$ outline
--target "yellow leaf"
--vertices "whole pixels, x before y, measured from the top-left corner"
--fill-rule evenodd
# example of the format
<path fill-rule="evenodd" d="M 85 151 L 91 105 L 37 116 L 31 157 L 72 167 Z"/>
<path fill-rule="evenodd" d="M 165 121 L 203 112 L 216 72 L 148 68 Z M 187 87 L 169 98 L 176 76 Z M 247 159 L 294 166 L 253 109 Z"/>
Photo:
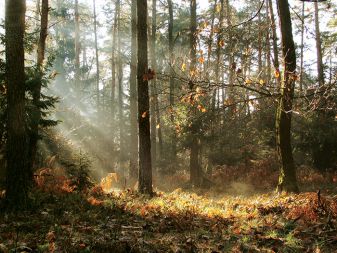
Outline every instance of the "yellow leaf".
<path fill-rule="evenodd" d="M 249 85 L 253 82 L 249 79 L 247 79 L 245 82 L 246 85 Z"/>
<path fill-rule="evenodd" d="M 181 67 L 181 70 L 184 72 L 186 69 L 186 64 L 184 62 Z"/>
<path fill-rule="evenodd" d="M 261 78 L 259 82 L 262 87 L 265 83 L 266 82 L 262 79 Z"/>
<path fill-rule="evenodd" d="M 146 118 L 147 116 L 147 111 L 145 111 L 144 113 L 143 111 L 142 118 Z"/>
<path fill-rule="evenodd" d="M 216 12 L 219 13 L 221 10 L 221 4 L 217 4 L 216 8 Z"/>
<path fill-rule="evenodd" d="M 159 129 L 160 128 L 160 124 L 157 124 L 156 128 Z"/>

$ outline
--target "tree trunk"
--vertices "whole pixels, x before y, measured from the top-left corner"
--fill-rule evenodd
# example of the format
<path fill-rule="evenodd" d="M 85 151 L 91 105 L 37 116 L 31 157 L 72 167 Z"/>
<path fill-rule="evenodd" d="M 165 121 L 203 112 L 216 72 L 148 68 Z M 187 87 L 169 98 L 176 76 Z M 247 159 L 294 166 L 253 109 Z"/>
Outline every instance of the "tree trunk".
<path fill-rule="evenodd" d="M 234 58 L 232 34 L 232 27 L 231 8 L 229 2 L 229 0 L 226 0 L 226 16 L 228 28 L 228 46 L 229 50 L 228 54 L 229 62 L 228 77 L 229 75 L 228 82 L 229 86 L 228 93 L 229 100 L 233 102 L 230 103 L 233 103 L 235 99 L 234 88 L 233 89 L 234 81 L 234 73 L 235 69 L 233 68 L 234 62 Z M 229 116 L 231 118 L 235 116 L 236 106 L 232 105 L 229 110 L 230 110 Z"/>
<path fill-rule="evenodd" d="M 79 0 L 75 0 L 75 88 L 76 92 L 79 92 L 81 87 L 79 87 L 80 83 L 80 39 L 79 20 L 78 1 Z"/>
<path fill-rule="evenodd" d="M 100 79 L 99 64 L 99 58 L 97 33 L 97 25 L 96 6 L 96 0 L 93 0 L 93 6 L 94 24 L 94 35 L 95 41 L 94 39 L 95 46 L 95 50 L 96 68 L 96 104 L 98 110 L 100 105 L 100 100 L 99 83 Z"/>
<path fill-rule="evenodd" d="M 40 35 L 38 43 L 37 54 L 37 74 L 39 79 L 39 83 L 34 87 L 32 91 L 33 105 L 34 105 L 32 113 L 32 117 L 30 133 L 29 140 L 29 154 L 30 162 L 29 167 L 33 169 L 35 168 L 36 162 L 37 150 L 37 146 L 39 138 L 39 124 L 41 117 L 40 106 L 40 102 L 42 83 L 41 79 L 43 75 L 43 62 L 45 58 L 45 52 L 46 42 L 48 27 L 48 17 L 49 7 L 48 0 L 42 0 L 42 5 L 40 31 Z"/>
<path fill-rule="evenodd" d="M 168 30 L 169 48 L 169 60 L 170 64 L 169 66 L 170 70 L 169 87 L 170 88 L 169 97 L 170 108 L 173 109 L 175 101 L 174 100 L 175 87 L 174 76 L 174 48 L 173 27 L 174 23 L 173 12 L 173 7 L 172 0 L 168 0 L 169 18 Z M 176 161 L 177 150 L 176 149 L 176 132 L 174 127 L 173 126 L 173 131 L 170 133 L 172 134 L 171 139 L 171 155 L 170 159 L 174 162 Z M 171 119 L 171 124 L 174 125 L 174 120 L 175 122 L 173 110 L 171 110 L 170 121 Z"/>
<path fill-rule="evenodd" d="M 304 91 L 303 90 L 303 83 L 304 65 L 304 34 L 305 22 L 304 24 L 305 16 L 305 3 L 303 0 L 302 5 L 302 12 L 301 19 L 302 17 L 301 24 L 301 45 L 300 62 L 300 92 Z"/>
<path fill-rule="evenodd" d="M 276 28 L 276 24 L 273 6 L 272 0 L 268 0 L 269 2 L 270 15 L 270 19 L 272 31 L 272 36 L 273 52 L 273 56 L 274 60 L 273 62 L 275 70 L 275 71 L 279 72 L 279 58 L 278 45 L 278 40 Z M 277 83 L 279 87 L 281 77 L 277 77 Z"/>
<path fill-rule="evenodd" d="M 118 106 L 119 122 L 118 120 L 119 126 L 119 141 L 120 147 L 119 166 L 120 164 L 119 168 L 121 171 L 122 169 L 121 174 L 125 175 L 125 170 L 123 164 L 125 162 L 126 158 L 125 154 L 126 150 L 125 151 L 124 135 L 125 131 L 124 118 L 123 97 L 124 93 L 123 92 L 123 66 L 121 54 L 121 39 L 122 37 L 121 32 L 122 28 L 121 27 L 120 6 L 120 0 L 118 0 L 118 8 L 116 8 L 118 33 L 117 54 L 117 58 L 118 80 Z"/>
<path fill-rule="evenodd" d="M 137 174 L 138 168 L 137 164 L 138 160 L 138 141 L 137 118 L 137 0 L 132 0 L 131 7 L 131 53 L 130 76 L 130 124 L 131 128 L 130 141 L 131 145 L 130 148 L 130 166 L 129 177 L 133 179 L 137 179 Z"/>
<path fill-rule="evenodd" d="M 200 147 L 199 138 L 195 137 L 192 140 L 190 152 L 190 181 L 191 185 L 198 187 L 200 187 L 202 182 L 201 183 L 202 179 L 201 170 L 199 162 L 199 157 Z"/>
<path fill-rule="evenodd" d="M 271 79 L 272 74 L 271 73 L 271 57 L 270 40 L 270 27 L 269 10 L 269 3 L 270 2 L 266 1 L 266 17 L 267 21 L 266 40 L 266 61 L 267 67 L 266 72 L 266 77 L 268 85 L 269 86 Z"/>
<path fill-rule="evenodd" d="M 197 187 L 201 186 L 201 175 L 200 170 L 201 168 L 199 164 L 199 146 L 198 127 L 196 123 L 192 123 L 191 132 L 191 137 L 192 139 L 190 145 L 190 181 L 191 185 L 193 185 Z M 197 14 L 196 10 L 197 8 L 196 0 L 190 0 L 190 11 L 191 15 L 190 20 L 190 57 L 191 61 L 190 68 L 190 73 L 194 73 L 196 73 L 196 60 L 197 30 Z M 192 112 L 195 116 L 196 112 L 195 108 L 192 108 Z M 190 77 L 192 82 L 195 77 L 194 74 Z"/>
<path fill-rule="evenodd" d="M 151 152 L 150 123 L 149 101 L 148 72 L 148 57 L 147 34 L 147 0 L 137 0 L 137 26 L 138 58 L 137 79 L 138 83 L 138 117 L 139 139 L 139 192 L 152 195 L 153 192 L 152 187 L 152 175 Z"/>
<path fill-rule="evenodd" d="M 6 16 L 5 20 L 6 42 L 6 69 L 7 91 L 7 158 L 6 189 L 6 196 L 7 208 L 20 210 L 28 205 L 28 194 L 30 182 L 32 182 L 32 172 L 29 166 L 28 155 L 28 143 L 25 113 L 25 81 L 24 58 L 24 44 L 25 22 L 26 0 L 12 0 L 6 2 Z"/>
<path fill-rule="evenodd" d="M 112 44 L 111 63 L 111 97 L 110 104 L 113 121 L 115 118 L 115 107 L 116 79 L 116 56 L 117 42 L 118 22 L 118 14 L 120 11 L 120 0 L 116 0 L 115 5 L 115 10 L 114 21 L 112 29 Z"/>
<path fill-rule="evenodd" d="M 319 17 L 318 2 L 316 1 L 314 2 L 315 10 L 315 31 L 316 43 L 317 61 L 317 68 L 318 82 L 320 86 L 324 84 L 324 69 L 322 57 L 321 38 L 320 32 L 319 21 Z"/>
<path fill-rule="evenodd" d="M 151 93 L 150 105 L 151 107 L 151 121 L 150 119 L 151 125 L 151 146 L 152 162 L 153 168 L 156 168 L 157 152 L 157 141 L 156 128 L 157 124 L 156 119 L 157 119 L 156 114 L 156 101 L 157 93 L 155 88 L 156 86 L 156 78 L 155 76 L 150 85 Z M 151 59 L 151 65 L 152 70 L 157 71 L 156 54 L 156 34 L 157 30 L 156 15 L 156 10 L 157 12 L 156 5 L 157 4 L 156 0 L 152 0 L 152 16 L 151 37 L 150 49 Z"/>
<path fill-rule="evenodd" d="M 294 94 L 296 63 L 296 56 L 295 47 L 293 39 L 291 19 L 289 8 L 288 0 L 281 1 L 278 1 L 278 9 L 280 20 L 280 25 L 282 40 L 282 49 L 284 60 L 284 72 L 283 79 L 281 83 L 281 95 L 276 117 L 276 137 L 277 151 L 280 163 L 280 171 L 278 187 L 278 191 L 298 192 L 298 189 L 296 177 L 296 171 L 292 153 L 291 138 L 292 103 Z"/>

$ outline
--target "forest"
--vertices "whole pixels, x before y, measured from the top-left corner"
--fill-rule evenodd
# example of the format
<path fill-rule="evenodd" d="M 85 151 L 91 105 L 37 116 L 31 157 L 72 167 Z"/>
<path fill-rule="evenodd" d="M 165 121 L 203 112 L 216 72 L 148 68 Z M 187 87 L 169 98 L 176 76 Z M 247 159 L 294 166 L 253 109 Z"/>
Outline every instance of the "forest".
<path fill-rule="evenodd" d="M 0 253 L 29 252 L 109 252 L 113 253 L 170 252 L 174 253 L 217 252 L 337 252 L 337 2 L 333 0 L 109 0 L 0 0 Z"/>

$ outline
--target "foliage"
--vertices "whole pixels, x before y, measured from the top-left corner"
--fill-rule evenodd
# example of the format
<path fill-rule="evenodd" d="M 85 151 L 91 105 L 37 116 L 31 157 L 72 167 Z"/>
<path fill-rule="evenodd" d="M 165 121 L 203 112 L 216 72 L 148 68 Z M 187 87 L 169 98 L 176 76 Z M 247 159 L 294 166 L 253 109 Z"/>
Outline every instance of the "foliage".
<path fill-rule="evenodd" d="M 1 230 L 0 237 L 0 247 L 10 251 L 24 247 L 35 252 L 39 252 L 65 250 L 69 252 L 145 252 L 153 251 L 160 252 L 248 252 L 301 252 L 306 250 L 328 252 L 337 248 L 333 226 L 336 226 L 337 199 L 326 194 L 308 193 L 296 195 L 290 194 L 283 194 L 279 195 L 274 193 L 254 195 L 248 197 L 225 195 L 214 198 L 208 192 L 202 195 L 186 192 L 178 189 L 170 193 L 157 192 L 154 198 L 149 199 L 131 190 L 122 191 L 104 195 L 99 187 L 95 187 L 89 195 L 85 196 L 74 193 L 58 194 L 52 196 L 40 191 L 33 192 L 32 198 L 39 204 L 30 212 L 23 215 L 8 214 L 0 217 Z M 308 219 L 312 214 L 314 219 Z"/>

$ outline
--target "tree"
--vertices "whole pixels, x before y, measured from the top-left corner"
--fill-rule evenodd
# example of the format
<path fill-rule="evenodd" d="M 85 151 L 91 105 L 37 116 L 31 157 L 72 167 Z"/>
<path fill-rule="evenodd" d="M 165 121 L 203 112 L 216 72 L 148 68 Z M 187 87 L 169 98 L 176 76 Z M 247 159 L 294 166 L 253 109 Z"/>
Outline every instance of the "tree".
<path fill-rule="evenodd" d="M 151 149 L 153 167 L 156 168 L 157 150 L 157 143 L 156 138 L 157 140 L 156 128 L 157 124 L 156 119 L 157 121 L 156 112 L 157 114 L 156 107 L 157 94 L 156 87 L 156 79 L 155 76 L 152 82 L 150 87 L 151 93 L 151 101 L 150 105 L 151 109 L 150 114 L 151 112 L 151 120 L 150 118 L 151 126 L 151 145 L 152 151 Z M 156 46 L 157 24 L 156 18 L 157 12 L 157 2 L 156 0 L 152 0 L 152 18 L 151 27 L 150 50 L 152 70 L 156 71 L 157 67 L 156 54 Z"/>
<path fill-rule="evenodd" d="M 278 8 L 282 41 L 282 49 L 284 61 L 284 71 L 280 89 L 281 94 L 277 111 L 276 120 L 276 140 L 278 157 L 280 162 L 280 170 L 278 187 L 278 191 L 298 192 L 299 190 L 297 185 L 296 172 L 292 151 L 291 140 L 291 131 L 292 109 L 295 82 L 296 78 L 296 54 L 292 31 L 292 26 L 288 0 L 284 0 L 282 1 L 278 1 Z"/>
<path fill-rule="evenodd" d="M 272 35 L 273 53 L 273 64 L 276 72 L 279 73 L 279 59 L 278 44 L 277 40 L 278 40 L 276 28 L 276 23 L 275 18 L 273 5 L 272 0 L 267 0 L 269 1 L 270 19 L 271 26 L 272 30 Z M 279 78 L 276 79 L 279 81 Z"/>
<path fill-rule="evenodd" d="M 322 57 L 321 35 L 320 30 L 319 22 L 319 18 L 318 1 L 314 1 L 315 11 L 315 31 L 316 43 L 317 61 L 317 68 L 318 82 L 320 86 L 324 84 L 324 69 Z"/>
<path fill-rule="evenodd" d="M 6 62 L 7 98 L 7 162 L 6 189 L 6 200 L 10 208 L 20 210 L 28 205 L 28 197 L 29 185 L 32 179 L 30 176 L 32 174 L 28 159 L 28 141 L 25 114 L 25 79 L 24 46 L 26 0 L 12 0 L 6 2 L 6 16 L 5 20 L 6 42 Z"/>
<path fill-rule="evenodd" d="M 174 100 L 175 85 L 174 78 L 174 43 L 173 32 L 174 24 L 173 9 L 173 5 L 172 0 L 168 0 L 169 20 L 168 25 L 168 29 L 169 51 L 169 70 L 170 68 L 169 88 L 170 92 L 169 93 L 169 101 L 171 109 L 172 109 L 173 109 L 175 101 Z M 174 129 L 173 129 L 172 133 L 171 152 L 171 160 L 176 161 L 177 152 L 176 147 L 176 133 Z M 170 111 L 172 111 L 170 117 L 171 123 L 174 124 L 174 115 L 173 110 Z"/>
<path fill-rule="evenodd" d="M 202 181 L 201 168 L 199 162 L 200 140 L 199 135 L 198 137 L 199 122 L 191 122 L 191 137 L 192 139 L 190 145 L 190 181 L 191 185 L 197 186 L 201 186 Z M 197 34 L 197 11 L 196 13 L 197 7 L 196 0 L 191 0 L 190 3 L 190 57 L 191 61 L 190 66 L 191 80 L 192 84 L 196 74 L 196 67 L 197 61 L 196 56 Z M 195 108 L 191 108 L 192 112 L 195 116 L 196 112 Z M 190 86 L 193 87 L 193 85 Z"/>
<path fill-rule="evenodd" d="M 138 141 L 137 134 L 138 136 L 137 125 L 137 0 L 132 0 L 131 7 L 131 53 L 130 76 L 130 134 L 130 144 L 131 142 L 130 151 L 130 169 L 129 176 L 134 179 L 137 178 L 138 145 Z"/>
<path fill-rule="evenodd" d="M 148 43 L 147 32 L 147 0 L 137 0 L 137 29 L 138 57 L 137 72 L 138 104 L 138 121 L 139 143 L 139 192 L 152 195 L 152 175 L 151 152 L 150 123 L 149 98 L 149 87 L 148 82 L 150 74 L 148 67 L 148 48 L 147 41 Z"/>
<path fill-rule="evenodd" d="M 78 0 L 75 0 L 75 90 L 78 92 L 80 89 L 79 85 L 80 85 L 80 43 L 80 32 L 79 19 Z"/>
<path fill-rule="evenodd" d="M 93 0 L 93 8 L 94 26 L 94 30 L 95 46 L 95 50 L 96 68 L 96 97 L 97 109 L 99 109 L 100 103 L 100 98 L 99 85 L 100 79 L 99 62 L 99 58 L 97 33 L 97 24 L 96 5 L 96 0 Z"/>

